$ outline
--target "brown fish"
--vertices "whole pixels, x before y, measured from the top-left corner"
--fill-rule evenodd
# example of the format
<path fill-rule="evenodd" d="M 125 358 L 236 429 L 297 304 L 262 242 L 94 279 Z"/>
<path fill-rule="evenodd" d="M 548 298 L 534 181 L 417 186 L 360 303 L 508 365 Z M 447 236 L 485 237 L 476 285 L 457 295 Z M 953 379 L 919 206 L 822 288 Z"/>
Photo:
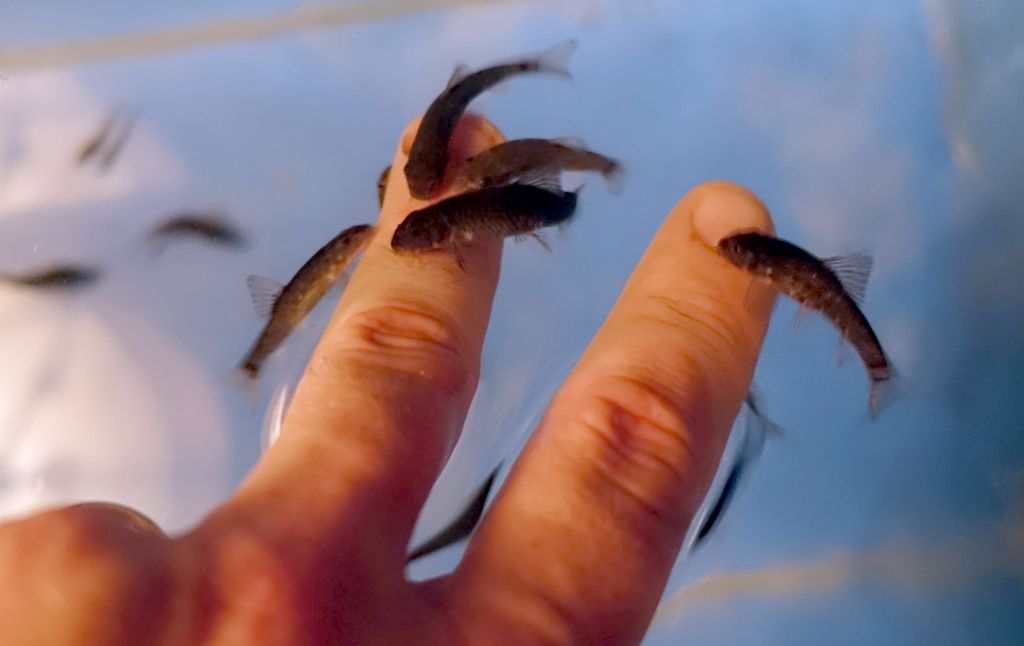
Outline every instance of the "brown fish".
<path fill-rule="evenodd" d="M 70 290 L 77 289 L 96 282 L 100 277 L 102 273 L 99 269 L 94 267 L 65 264 L 57 264 L 37 271 L 21 274 L 0 274 L 0 281 L 20 286 L 44 289 L 61 289 Z"/>
<path fill-rule="evenodd" d="M 258 314 L 268 319 L 259 336 L 240 364 L 240 373 L 250 379 L 256 379 L 266 358 L 275 351 L 312 310 L 330 288 L 340 280 L 355 257 L 367 244 L 374 230 L 371 225 L 361 224 L 346 229 L 316 252 L 283 287 L 270 279 L 257 276 L 249 276 L 247 282 Z"/>
<path fill-rule="evenodd" d="M 384 199 L 392 167 L 389 165 L 384 168 L 379 177 L 377 184 L 379 207 L 383 208 Z"/>
<path fill-rule="evenodd" d="M 571 138 L 548 139 L 524 138 L 504 142 L 470 158 L 458 168 L 453 183 L 470 188 L 483 188 L 510 183 L 521 178 L 557 175 L 564 171 L 594 171 L 600 173 L 611 192 L 616 193 L 620 191 L 623 172 L 622 164 L 614 159 L 585 149 L 579 140 Z"/>
<path fill-rule="evenodd" d="M 835 325 L 843 338 L 855 348 L 865 364 L 870 380 L 869 412 L 873 419 L 891 398 L 895 379 L 895 373 L 875 333 L 858 305 L 863 298 L 872 263 L 871 257 L 859 254 L 819 259 L 796 245 L 772 236 L 756 232 L 746 232 L 724 238 L 717 244 L 718 251 L 732 263 L 769 282 L 805 307 L 819 311 Z"/>
<path fill-rule="evenodd" d="M 125 108 L 121 107 L 111 111 L 98 128 L 81 146 L 76 156 L 78 165 L 83 165 L 96 156 L 102 154 L 99 161 L 99 165 L 102 170 L 106 170 L 113 162 L 127 141 L 134 124 L 135 118 L 134 114 Z"/>
<path fill-rule="evenodd" d="M 197 212 L 180 212 L 169 217 L 151 229 L 147 237 L 152 242 L 162 246 L 171 239 L 186 238 L 193 238 L 227 247 L 242 248 L 246 246 L 245 238 L 237 227 L 220 211 L 199 211 Z"/>
<path fill-rule="evenodd" d="M 477 489 L 461 513 L 452 521 L 433 536 L 411 551 L 407 557 L 407 564 L 455 544 L 468 537 L 474 530 L 483 514 L 487 499 L 502 465 L 499 463 L 482 485 Z"/>
<path fill-rule="evenodd" d="M 566 224 L 576 211 L 578 193 L 553 190 L 539 186 L 518 183 L 459 194 L 413 212 L 397 227 L 391 242 L 392 248 L 399 251 L 423 252 L 455 247 L 461 244 L 467 244 L 478 238 L 502 239 L 511 236 L 519 237 L 529 235 L 536 237 L 546 245 L 536 232 L 539 228 Z"/>
<path fill-rule="evenodd" d="M 468 74 L 461 65 L 455 70 L 446 88 L 431 104 L 425 113 L 411 147 L 404 171 L 411 196 L 420 199 L 428 199 L 440 189 L 448 161 L 449 143 L 456 124 L 471 101 L 484 91 L 514 75 L 535 72 L 545 72 L 571 78 L 567 65 L 577 46 L 577 40 L 566 40 L 533 57 L 493 66 Z"/>

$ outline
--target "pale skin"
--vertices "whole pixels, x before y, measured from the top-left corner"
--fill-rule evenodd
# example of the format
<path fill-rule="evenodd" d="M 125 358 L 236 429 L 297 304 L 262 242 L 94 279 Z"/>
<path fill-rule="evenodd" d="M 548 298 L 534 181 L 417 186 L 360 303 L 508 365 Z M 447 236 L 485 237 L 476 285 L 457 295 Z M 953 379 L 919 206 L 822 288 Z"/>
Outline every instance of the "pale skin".
<path fill-rule="evenodd" d="M 451 575 L 419 584 L 406 580 L 403 564 L 414 522 L 464 420 L 478 381 L 481 349 L 500 270 L 501 244 L 480 241 L 463 251 L 464 272 L 452 254 L 397 255 L 388 248 L 391 234 L 407 213 L 426 204 L 411 198 L 400 173 L 389 184 L 378 227 L 297 388 L 281 434 L 233 495 L 187 535 L 170 538 L 138 512 L 106 504 L 85 504 L 49 511 L 0 526 L 0 619 L 4 644 L 504 644 L 637 643 L 645 632 L 686 532 L 714 474 L 734 418 L 747 392 L 775 293 L 717 255 L 713 244 L 736 230 L 774 231 L 769 214 L 753 194 L 731 183 L 711 182 L 693 189 L 672 208 L 605 322 L 552 402 Z M 465 158 L 504 140 L 491 123 L 470 114 L 458 124 L 451 156 Z M 403 168 L 418 120 L 403 132 L 392 168 Z M 584 202 L 577 226 L 629 226 L 627 212 L 619 222 L 587 222 Z"/>

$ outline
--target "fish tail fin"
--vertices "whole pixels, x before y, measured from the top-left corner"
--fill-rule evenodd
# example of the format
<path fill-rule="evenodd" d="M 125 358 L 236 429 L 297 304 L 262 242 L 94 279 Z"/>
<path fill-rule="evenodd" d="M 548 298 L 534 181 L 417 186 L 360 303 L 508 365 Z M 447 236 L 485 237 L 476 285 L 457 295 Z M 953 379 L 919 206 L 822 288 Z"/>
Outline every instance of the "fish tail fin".
<path fill-rule="evenodd" d="M 890 367 L 885 377 L 876 377 L 872 375 L 869 396 L 869 418 L 873 421 L 877 419 L 881 412 L 902 396 L 905 390 L 905 384 L 895 369 Z"/>
<path fill-rule="evenodd" d="M 747 419 L 748 435 L 755 439 L 746 443 L 751 446 L 758 442 L 761 446 L 767 437 L 779 437 L 784 434 L 783 427 L 777 423 L 765 413 L 761 404 L 763 397 L 756 385 L 751 383 L 745 403 L 748 415 Z"/>
<path fill-rule="evenodd" d="M 623 188 L 625 177 L 625 168 L 620 162 L 613 160 L 608 165 L 601 173 L 604 182 L 609 192 L 614 195 L 620 194 Z"/>
<path fill-rule="evenodd" d="M 259 371 L 257 366 L 247 359 L 236 369 L 227 375 L 226 380 L 229 385 L 245 394 L 250 404 L 251 408 L 254 412 L 257 406 L 259 391 Z"/>
<path fill-rule="evenodd" d="M 533 61 L 537 71 L 545 72 L 571 79 L 572 75 L 568 68 L 573 55 L 578 46 L 578 41 L 574 39 L 567 39 L 552 46 L 538 54 Z"/>

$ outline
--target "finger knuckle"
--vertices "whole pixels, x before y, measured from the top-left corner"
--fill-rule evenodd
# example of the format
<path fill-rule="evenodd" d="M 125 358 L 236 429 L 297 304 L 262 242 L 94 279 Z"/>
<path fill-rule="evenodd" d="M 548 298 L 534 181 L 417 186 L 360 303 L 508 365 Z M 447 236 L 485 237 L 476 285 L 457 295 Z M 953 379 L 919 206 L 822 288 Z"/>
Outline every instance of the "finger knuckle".
<path fill-rule="evenodd" d="M 631 509 L 660 523 L 675 524 L 686 512 L 687 494 L 694 484 L 694 454 L 693 429 L 699 428 L 699 421 L 687 412 L 689 408 L 680 404 L 648 382 L 627 377 L 607 377 L 592 386 L 580 405 L 577 416 L 588 436 L 583 457 L 586 469 L 594 476 L 590 485 L 615 501 L 617 508 Z"/>
<path fill-rule="evenodd" d="M 414 377 L 421 377 L 437 386 L 450 395 L 462 395 L 474 381 L 476 368 L 470 365 L 470 359 L 455 325 L 422 306 L 400 303 L 385 303 L 355 313 L 346 321 L 347 341 L 345 351 L 370 362 L 381 364 Z"/>
<path fill-rule="evenodd" d="M 139 514 L 109 505 L 78 505 L 41 514 L 4 527 L 0 535 L 0 614 L 21 613 L 19 624 L 29 631 L 44 625 L 33 620 L 45 616 L 54 624 L 90 636 L 89 643 L 119 643 L 143 621 L 155 626 L 165 618 L 172 583 L 167 562 L 162 557 L 163 536 L 139 524 Z M 119 617 L 119 622 L 109 622 L 111 616 Z"/>

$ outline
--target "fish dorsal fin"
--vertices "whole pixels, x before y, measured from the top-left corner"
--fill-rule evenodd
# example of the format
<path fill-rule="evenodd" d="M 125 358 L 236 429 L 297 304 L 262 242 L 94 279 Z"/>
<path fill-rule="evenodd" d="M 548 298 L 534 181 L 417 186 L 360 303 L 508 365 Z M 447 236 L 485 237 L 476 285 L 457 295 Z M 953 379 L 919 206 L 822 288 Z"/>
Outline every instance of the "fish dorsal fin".
<path fill-rule="evenodd" d="M 466 65 L 460 63 L 454 69 L 447 83 L 446 89 L 449 89 L 465 79 L 468 74 L 468 69 Z"/>
<path fill-rule="evenodd" d="M 283 285 L 274 279 L 258 275 L 249 275 L 246 280 L 255 312 L 262 319 L 269 319 L 275 304 L 283 289 Z"/>
<path fill-rule="evenodd" d="M 564 137 L 551 138 L 551 143 L 575 149 L 584 150 L 586 149 L 586 144 L 582 138 L 573 136 L 566 136 Z"/>
<path fill-rule="evenodd" d="M 518 178 L 517 183 L 537 187 L 558 195 L 562 195 L 564 191 L 561 184 L 559 172 L 545 169 L 525 173 Z"/>
<path fill-rule="evenodd" d="M 865 296 L 867 284 L 873 265 L 873 258 L 865 254 L 856 253 L 850 255 L 822 258 L 822 262 L 836 275 L 843 287 L 855 302 L 859 304 L 863 302 Z"/>

